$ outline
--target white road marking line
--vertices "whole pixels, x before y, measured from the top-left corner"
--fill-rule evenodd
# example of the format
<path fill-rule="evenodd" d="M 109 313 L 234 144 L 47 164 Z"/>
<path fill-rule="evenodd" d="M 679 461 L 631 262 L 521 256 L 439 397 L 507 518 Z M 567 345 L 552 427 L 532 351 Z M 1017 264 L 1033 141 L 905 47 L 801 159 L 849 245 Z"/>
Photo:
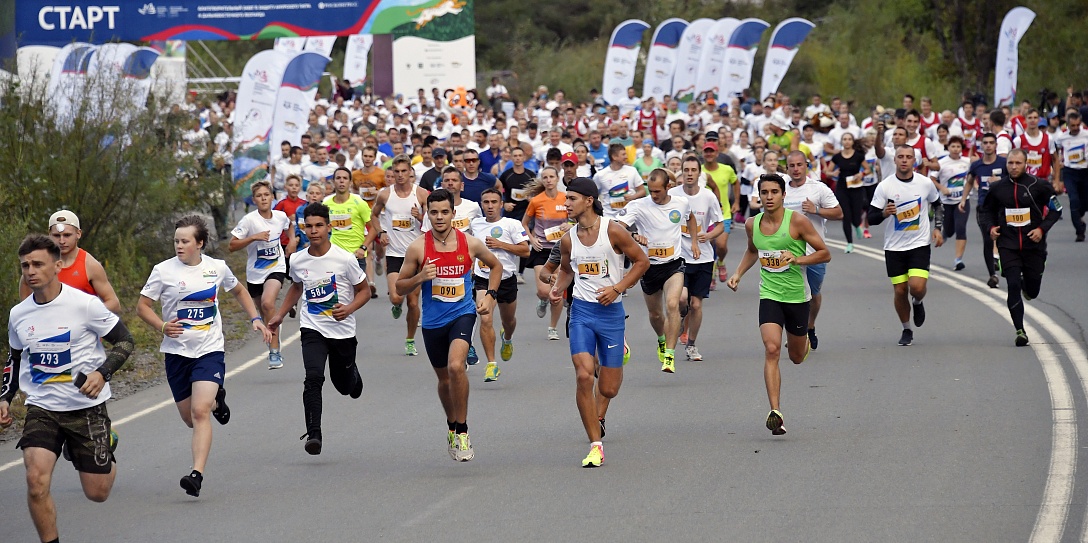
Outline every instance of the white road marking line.
<path fill-rule="evenodd" d="M 1057 340 L 1049 344 L 1038 341 L 1042 336 L 1038 329 L 1025 325 L 1026 332 L 1036 340 L 1029 344 L 1043 369 L 1051 399 L 1053 424 L 1051 457 L 1043 497 L 1030 540 L 1033 543 L 1056 542 L 1061 540 L 1067 520 L 1075 480 L 1077 449 L 1076 411 L 1069 383 L 1058 357 L 1051 346 L 1060 346 L 1070 361 L 1086 395 L 1088 395 L 1088 358 L 1083 347 L 1065 330 L 1039 309 L 1025 304 L 1025 317 L 1036 322 Z M 930 278 L 944 283 L 974 298 L 996 312 L 1007 321 L 1011 322 L 1003 296 L 1005 291 L 991 289 L 980 280 L 958 276 L 941 269 L 930 269 Z M 883 252 L 866 247 L 855 247 L 855 253 L 877 260 L 884 260 Z M 1088 518 L 1086 518 L 1081 537 L 1082 541 L 1088 541 Z M 844 243 L 828 240 L 826 245 L 844 248 Z"/>
<path fill-rule="evenodd" d="M 172 399 L 168 399 L 112 422 L 112 426 L 116 427 L 132 421 L 165 407 L 174 405 L 175 403 Z M 255 356 L 243 364 L 226 373 L 226 380 L 246 370 L 267 358 L 267 353 L 263 353 Z M 300 338 L 300 332 L 296 332 L 287 338 L 281 340 L 281 349 L 285 346 L 289 345 Z M 14 467 L 22 464 L 23 460 L 19 459 L 0 466 L 0 472 L 3 472 Z"/>

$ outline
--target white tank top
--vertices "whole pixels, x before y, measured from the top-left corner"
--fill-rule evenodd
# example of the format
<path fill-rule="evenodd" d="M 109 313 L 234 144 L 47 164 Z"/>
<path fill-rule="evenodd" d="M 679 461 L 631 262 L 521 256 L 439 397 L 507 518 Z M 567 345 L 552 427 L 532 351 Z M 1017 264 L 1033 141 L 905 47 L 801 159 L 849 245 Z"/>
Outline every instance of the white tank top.
<path fill-rule="evenodd" d="M 598 290 L 611 288 L 623 279 L 624 271 L 624 255 L 615 253 L 608 235 L 609 219 L 601 217 L 598 238 L 591 246 L 582 245 L 576 232 L 577 226 L 569 232 L 571 239 L 571 267 L 575 274 L 573 294 L 575 298 L 588 302 L 597 303 Z"/>
<path fill-rule="evenodd" d="M 390 187 L 390 193 L 379 220 L 380 226 L 388 234 L 390 243 L 386 248 L 386 254 L 390 256 L 404 258 L 409 244 L 421 235 L 421 223 L 412 216 L 412 208 L 420 208 L 414 185 L 409 196 L 403 198 L 398 195 L 394 187 Z"/>

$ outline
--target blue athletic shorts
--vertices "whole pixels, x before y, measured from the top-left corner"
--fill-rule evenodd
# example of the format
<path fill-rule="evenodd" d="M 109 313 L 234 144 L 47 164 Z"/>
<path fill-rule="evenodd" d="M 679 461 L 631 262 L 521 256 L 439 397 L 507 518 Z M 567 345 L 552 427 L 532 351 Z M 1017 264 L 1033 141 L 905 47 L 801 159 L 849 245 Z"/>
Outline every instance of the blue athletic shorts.
<path fill-rule="evenodd" d="M 167 377 L 175 402 L 183 401 L 191 396 L 193 382 L 204 381 L 214 382 L 221 386 L 223 385 L 225 372 L 225 359 L 224 352 L 210 352 L 198 358 L 191 358 L 169 353 L 165 353 L 165 366 Z"/>
<path fill-rule="evenodd" d="M 569 310 L 570 319 L 569 332 L 571 354 L 589 353 L 598 357 L 601 366 L 612 368 L 622 368 L 623 364 L 625 324 L 625 315 L 622 303 L 618 300 L 609 306 L 603 306 L 597 303 L 574 299 Z"/>
<path fill-rule="evenodd" d="M 723 226 L 723 234 L 728 234 L 731 232 L 732 224 L 732 218 L 724 218 L 722 222 Z"/>
<path fill-rule="evenodd" d="M 826 271 L 826 263 L 817 264 L 804 266 L 811 295 L 815 296 L 820 294 Z"/>

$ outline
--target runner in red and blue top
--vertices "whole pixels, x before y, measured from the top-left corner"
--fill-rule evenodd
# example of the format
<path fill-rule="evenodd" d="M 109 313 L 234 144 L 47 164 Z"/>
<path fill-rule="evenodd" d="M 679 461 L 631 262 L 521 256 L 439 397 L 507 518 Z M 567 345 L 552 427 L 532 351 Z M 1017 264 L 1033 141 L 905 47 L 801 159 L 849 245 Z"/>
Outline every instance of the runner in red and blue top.
<path fill-rule="evenodd" d="M 439 382 L 438 394 L 446 414 L 448 429 L 448 452 L 455 461 L 463 462 L 473 460 L 474 454 L 468 434 L 467 418 L 469 387 L 466 372 L 469 345 L 477 314 L 487 314 L 494 309 L 504 266 L 479 239 L 468 236 L 452 226 L 454 215 L 454 195 L 445 189 L 437 189 L 427 197 L 427 211 L 431 229 L 408 246 L 395 288 L 403 296 L 422 286 L 422 327 L 426 351 Z M 473 263 L 480 260 L 491 270 L 487 291 L 474 302 L 471 295 L 473 287 Z"/>

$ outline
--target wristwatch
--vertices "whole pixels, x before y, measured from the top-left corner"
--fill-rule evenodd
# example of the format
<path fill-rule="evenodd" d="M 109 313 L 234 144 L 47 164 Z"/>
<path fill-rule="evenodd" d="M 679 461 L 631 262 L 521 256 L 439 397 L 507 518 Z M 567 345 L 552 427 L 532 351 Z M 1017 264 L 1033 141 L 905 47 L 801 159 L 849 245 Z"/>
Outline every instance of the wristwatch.
<path fill-rule="evenodd" d="M 492 298 L 497 300 L 497 291 L 492 289 L 490 289 L 485 292 L 486 295 L 490 295 Z"/>

